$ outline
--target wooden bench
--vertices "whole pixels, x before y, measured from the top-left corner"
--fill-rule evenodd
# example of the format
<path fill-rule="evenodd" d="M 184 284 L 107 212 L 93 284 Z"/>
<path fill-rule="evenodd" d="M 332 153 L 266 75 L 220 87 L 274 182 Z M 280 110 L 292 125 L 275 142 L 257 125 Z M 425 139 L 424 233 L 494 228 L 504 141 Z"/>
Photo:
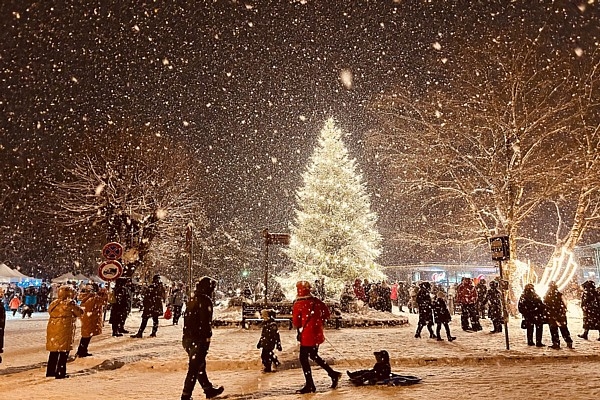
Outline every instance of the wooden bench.
<path fill-rule="evenodd" d="M 243 303 L 242 308 L 242 319 L 241 324 L 242 328 L 246 329 L 250 326 L 246 323 L 251 322 L 263 321 L 261 314 L 262 310 L 274 310 L 276 313 L 276 317 L 274 320 L 277 322 L 284 322 L 288 323 L 289 330 L 293 328 L 292 319 L 292 304 L 262 303 L 257 303 L 249 304 Z"/>

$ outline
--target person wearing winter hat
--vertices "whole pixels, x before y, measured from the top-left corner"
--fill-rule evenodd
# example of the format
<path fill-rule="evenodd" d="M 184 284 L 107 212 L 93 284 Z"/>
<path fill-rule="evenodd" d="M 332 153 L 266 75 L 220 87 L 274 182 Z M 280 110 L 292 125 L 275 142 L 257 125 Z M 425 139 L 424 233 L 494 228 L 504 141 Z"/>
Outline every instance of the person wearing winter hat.
<path fill-rule="evenodd" d="M 4 291 L 0 286 L 0 363 L 2 363 L 2 358 L 1 354 L 3 353 L 4 343 L 4 335 L 6 316 L 6 310 L 5 310 L 3 301 L 4 295 Z"/>
<path fill-rule="evenodd" d="M 160 279 L 160 275 L 154 275 L 152 282 L 149 286 L 144 289 L 143 294 L 143 308 L 141 324 L 137 333 L 130 336 L 133 338 L 142 338 L 145 329 L 148 321 L 151 317 L 153 321 L 152 333 L 151 331 L 150 337 L 156 337 L 159 325 L 159 316 L 163 316 L 163 301 L 166 300 L 166 291 Z"/>
<path fill-rule="evenodd" d="M 182 344 L 189 357 L 188 371 L 186 376 L 182 393 L 181 400 L 191 400 L 191 396 L 196 382 L 200 384 L 204 391 L 206 398 L 212 398 L 221 394 L 224 390 L 223 386 L 214 387 L 208 378 L 206 371 L 206 358 L 210 345 L 212 334 L 212 328 L 213 306 L 212 297 L 216 284 L 216 280 L 206 276 L 200 279 L 196 284 L 194 294 L 190 301 L 187 302 L 184 314 L 184 323 Z"/>
<path fill-rule="evenodd" d="M 438 341 L 442 341 L 441 334 L 441 329 L 442 325 L 444 326 L 446 333 L 448 341 L 453 341 L 457 338 L 451 335 L 450 330 L 449 324 L 451 320 L 451 315 L 447 306 L 445 299 L 446 295 L 444 291 L 438 291 L 436 295 L 436 300 L 433 305 L 433 312 L 436 324 L 437 324 L 436 331 L 436 337 Z"/>
<path fill-rule="evenodd" d="M 275 348 L 280 351 L 282 351 L 280 336 L 278 329 L 277 322 L 275 321 L 276 311 L 264 309 L 260 312 L 264 322 L 262 327 L 261 336 L 257 345 L 257 350 L 262 348 L 261 355 L 261 360 L 264 367 L 263 372 L 272 372 L 272 365 L 278 366 L 280 364 L 277 357 L 274 352 Z"/>
<path fill-rule="evenodd" d="M 296 285 L 297 291 L 297 297 L 294 303 L 292 314 L 292 320 L 293 324 L 298 330 L 298 340 L 300 343 L 299 360 L 303 370 L 305 378 L 305 386 L 296 392 L 302 394 L 315 392 L 316 390 L 309 361 L 309 357 L 327 372 L 332 381 L 331 388 L 336 388 L 342 374 L 332 369 L 318 354 L 319 345 L 325 341 L 323 330 L 323 326 L 325 321 L 330 318 L 330 311 L 325 303 L 311 294 L 311 284 L 307 281 L 298 281 Z"/>

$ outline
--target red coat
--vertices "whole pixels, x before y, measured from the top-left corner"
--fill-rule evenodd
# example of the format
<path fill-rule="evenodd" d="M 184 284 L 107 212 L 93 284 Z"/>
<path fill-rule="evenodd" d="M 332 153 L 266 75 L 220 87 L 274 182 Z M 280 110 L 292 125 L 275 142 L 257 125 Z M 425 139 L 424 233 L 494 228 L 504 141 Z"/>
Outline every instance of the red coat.
<path fill-rule="evenodd" d="M 476 304 L 478 299 L 477 289 L 474 285 L 472 280 L 470 278 L 466 278 L 462 283 L 458 285 L 456 292 L 456 302 L 460 304 Z"/>
<path fill-rule="evenodd" d="M 326 304 L 319 299 L 310 295 L 302 297 L 298 297 L 295 302 L 293 308 L 293 325 L 297 328 L 302 328 L 301 338 L 300 342 L 301 346 L 317 346 L 325 341 L 323 329 L 324 322 L 330 318 L 330 311 Z"/>

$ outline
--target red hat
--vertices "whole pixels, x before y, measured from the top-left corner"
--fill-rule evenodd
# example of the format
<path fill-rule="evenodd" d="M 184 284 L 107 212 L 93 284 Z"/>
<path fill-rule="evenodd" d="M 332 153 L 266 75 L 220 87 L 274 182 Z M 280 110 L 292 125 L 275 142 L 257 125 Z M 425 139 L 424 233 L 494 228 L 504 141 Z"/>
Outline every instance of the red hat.
<path fill-rule="evenodd" d="M 310 295 L 311 286 L 310 282 L 306 281 L 298 281 L 296 285 L 297 291 L 297 296 L 300 297 L 306 296 Z"/>

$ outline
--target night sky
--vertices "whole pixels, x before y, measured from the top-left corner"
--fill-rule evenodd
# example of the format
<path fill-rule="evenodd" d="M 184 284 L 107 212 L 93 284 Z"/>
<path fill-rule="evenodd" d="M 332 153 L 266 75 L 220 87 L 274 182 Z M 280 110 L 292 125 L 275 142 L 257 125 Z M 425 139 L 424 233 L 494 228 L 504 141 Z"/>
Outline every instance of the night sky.
<path fill-rule="evenodd" d="M 109 123 L 151 127 L 191 143 L 203 165 L 208 187 L 207 211 L 215 224 L 236 216 L 258 231 L 267 225 L 272 231 L 285 230 L 293 217 L 294 194 L 325 119 L 332 115 L 349 135 L 345 141 L 364 171 L 375 211 L 380 214 L 380 230 L 383 235 L 393 227 L 397 206 L 380 174 L 382 166 L 367 157 L 362 140 L 364 133 L 378 126 L 366 109 L 377 95 L 407 82 L 414 86 L 428 84 L 441 56 L 452 58 L 452 47 L 457 38 L 474 43 L 486 30 L 545 29 L 552 31 L 557 47 L 571 49 L 598 44 L 598 3 L 593 1 L 466 1 L 462 2 L 386 0 L 376 1 L 325 0 L 271 1 L 42 1 L 2 0 L 0 12 L 0 161 L 39 172 L 57 165 L 81 131 L 102 131 Z M 400 262 L 403 255 L 388 245 L 382 263 Z M 351 73 L 352 85 L 340 78 Z"/>

